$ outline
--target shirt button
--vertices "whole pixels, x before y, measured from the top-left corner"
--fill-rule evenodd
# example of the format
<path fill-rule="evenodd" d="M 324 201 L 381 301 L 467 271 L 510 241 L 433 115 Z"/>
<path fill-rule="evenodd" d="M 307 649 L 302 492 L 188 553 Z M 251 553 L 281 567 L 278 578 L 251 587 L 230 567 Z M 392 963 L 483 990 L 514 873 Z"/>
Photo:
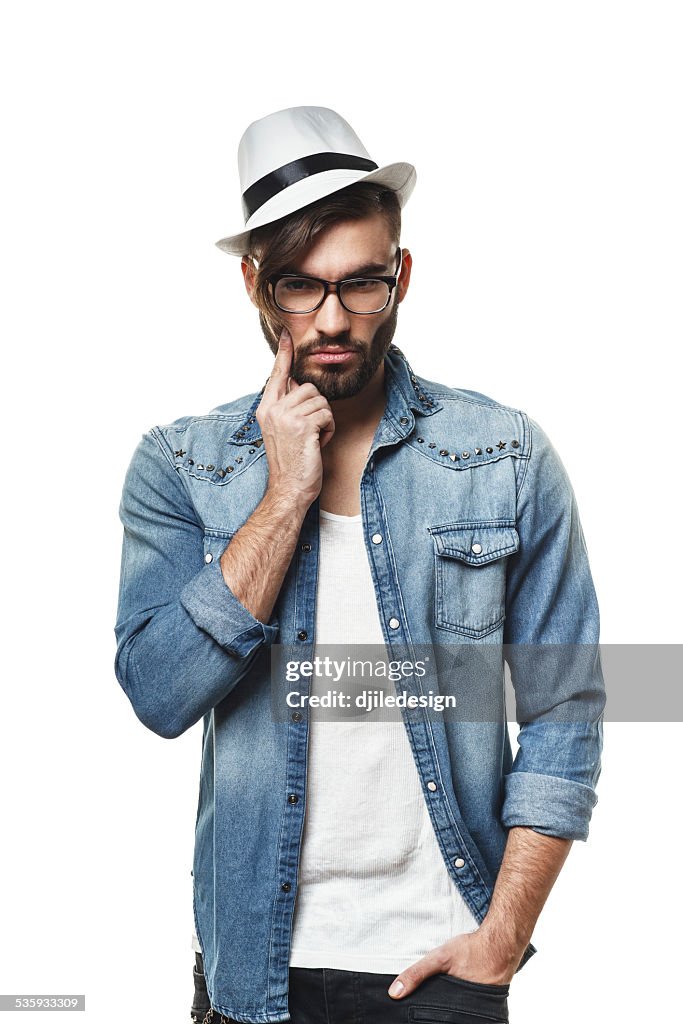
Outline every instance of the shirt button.
<path fill-rule="evenodd" d="M 380 544 L 382 541 L 382 535 L 378 533 L 377 533 L 372 536 L 372 540 L 374 544 Z"/>
<path fill-rule="evenodd" d="M 291 883 L 287 882 L 283 882 L 281 886 L 282 891 L 288 892 L 292 889 Z"/>
<path fill-rule="evenodd" d="M 471 551 L 475 554 L 480 554 L 482 551 L 482 546 L 480 543 L 476 542 L 474 543 L 473 543 L 471 547 Z"/>
<path fill-rule="evenodd" d="M 305 552 L 310 552 L 311 550 L 311 544 L 309 543 L 302 543 L 301 546 L 301 550 Z"/>
<path fill-rule="evenodd" d="M 303 717 L 302 713 L 298 711 L 294 711 L 291 717 L 293 721 L 297 722 L 301 721 Z"/>
<path fill-rule="evenodd" d="M 299 799 L 297 794 L 289 794 L 288 798 L 288 802 L 291 804 L 295 804 L 297 803 Z"/>
<path fill-rule="evenodd" d="M 204 558 L 205 563 L 210 564 L 213 560 L 213 556 L 210 552 L 205 555 L 205 560 Z"/>
<path fill-rule="evenodd" d="M 307 631 L 303 630 L 299 630 L 297 634 L 297 638 L 301 640 L 306 640 L 308 636 L 308 635 Z"/>
<path fill-rule="evenodd" d="M 404 417 L 400 417 L 400 422 L 403 424 L 408 423 L 409 421 L 408 417 L 402 416 Z"/>
<path fill-rule="evenodd" d="M 433 791 L 437 790 L 437 786 L 436 782 L 430 780 L 427 784 L 427 788 L 431 791 Z"/>
<path fill-rule="evenodd" d="M 456 858 L 453 862 L 455 867 L 457 868 L 461 868 L 465 866 L 465 860 L 461 858 Z"/>
<path fill-rule="evenodd" d="M 397 618 L 393 617 L 389 620 L 389 626 L 393 629 L 395 629 L 399 628 L 400 624 L 399 620 Z"/>

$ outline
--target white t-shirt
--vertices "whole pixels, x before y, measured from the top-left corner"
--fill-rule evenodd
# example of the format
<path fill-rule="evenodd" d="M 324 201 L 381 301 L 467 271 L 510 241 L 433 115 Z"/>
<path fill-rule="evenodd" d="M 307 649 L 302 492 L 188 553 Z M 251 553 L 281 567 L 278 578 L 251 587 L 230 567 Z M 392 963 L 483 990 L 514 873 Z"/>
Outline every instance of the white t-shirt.
<path fill-rule="evenodd" d="M 289 966 L 330 968 L 379 973 L 398 973 L 439 945 L 459 934 L 475 930 L 478 926 L 448 871 L 436 839 L 403 721 L 372 720 L 374 715 L 330 721 L 330 712 L 308 707 L 309 723 L 306 805 Z M 364 539 L 361 516 L 344 516 L 320 510 L 320 549 L 315 631 L 316 644 L 372 644 L 386 651 Z M 312 692 L 333 689 L 329 681 L 312 678 Z M 195 933 L 192 948 L 201 950 Z"/>

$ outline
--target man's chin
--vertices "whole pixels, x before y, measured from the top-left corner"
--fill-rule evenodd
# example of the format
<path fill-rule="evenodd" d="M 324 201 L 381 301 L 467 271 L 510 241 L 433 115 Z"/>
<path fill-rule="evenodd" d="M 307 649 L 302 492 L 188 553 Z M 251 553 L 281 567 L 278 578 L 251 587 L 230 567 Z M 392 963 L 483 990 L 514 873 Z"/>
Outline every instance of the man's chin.
<path fill-rule="evenodd" d="M 365 363 L 358 367 L 358 360 L 354 360 L 355 367 L 336 366 L 332 368 L 311 368 L 311 360 L 304 359 L 294 367 L 291 375 L 298 384 L 310 382 L 316 386 L 322 396 L 330 401 L 353 397 L 359 393 L 367 383 L 368 379 Z M 304 369 L 301 363 L 307 364 Z"/>

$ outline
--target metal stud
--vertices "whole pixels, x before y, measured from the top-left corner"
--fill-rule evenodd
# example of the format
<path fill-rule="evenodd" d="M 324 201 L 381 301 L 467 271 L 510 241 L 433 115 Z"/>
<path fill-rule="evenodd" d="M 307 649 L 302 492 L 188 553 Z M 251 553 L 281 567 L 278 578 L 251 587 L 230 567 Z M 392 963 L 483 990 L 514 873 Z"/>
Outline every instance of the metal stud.
<path fill-rule="evenodd" d="M 254 453 L 256 449 L 254 448 L 250 448 L 249 451 L 250 454 L 252 454 Z"/>
<path fill-rule="evenodd" d="M 241 456 L 239 456 L 235 458 L 235 462 L 239 464 L 242 463 L 243 459 L 243 457 Z"/>
<path fill-rule="evenodd" d="M 217 475 L 222 479 L 226 475 L 226 471 L 222 469 L 219 469 Z"/>
<path fill-rule="evenodd" d="M 487 445 L 486 452 L 490 454 L 493 452 L 493 448 Z"/>
<path fill-rule="evenodd" d="M 257 447 L 258 448 L 262 446 L 263 442 L 263 440 L 261 439 L 259 439 L 253 442 L 256 448 Z"/>
<path fill-rule="evenodd" d="M 204 468 L 205 468 L 203 464 L 197 463 L 197 467 L 195 467 L 199 470 L 204 470 Z"/>
<path fill-rule="evenodd" d="M 206 466 L 206 470 L 209 471 L 209 472 L 214 470 L 215 468 L 215 466 L 211 464 Z"/>
<path fill-rule="evenodd" d="M 511 441 L 511 446 L 516 449 L 516 448 L 520 447 L 520 442 L 516 439 Z"/>
<path fill-rule="evenodd" d="M 232 465 L 230 465 L 226 467 L 228 473 L 229 473 L 233 472 L 234 468 Z"/>
<path fill-rule="evenodd" d="M 470 457 L 470 453 L 467 451 L 463 451 L 462 454 L 462 458 L 465 459 L 469 458 Z"/>
<path fill-rule="evenodd" d="M 477 446 L 474 450 L 474 454 L 477 455 L 481 455 L 482 453 L 482 449 L 478 447 Z"/>
<path fill-rule="evenodd" d="M 424 438 L 422 437 L 417 437 L 416 440 L 417 442 L 422 443 L 424 442 Z"/>
<path fill-rule="evenodd" d="M 194 465 L 194 461 L 192 458 L 188 458 L 188 464 L 190 465 Z"/>
<path fill-rule="evenodd" d="M 457 454 L 453 453 L 448 457 L 453 461 L 457 461 L 459 460 L 459 456 Z"/>
<path fill-rule="evenodd" d="M 175 454 L 174 452 L 176 458 L 182 458 L 186 453 L 182 448 L 179 450 L 175 451 Z"/>
<path fill-rule="evenodd" d="M 502 441 L 499 441 L 496 447 L 501 451 L 506 448 L 506 443 L 501 440 Z"/>
<path fill-rule="evenodd" d="M 445 449 L 441 449 L 439 452 L 440 455 L 445 456 L 449 455 L 449 451 Z"/>
<path fill-rule="evenodd" d="M 436 447 L 436 443 L 434 442 L 430 442 L 428 446 L 430 448 L 434 448 Z"/>

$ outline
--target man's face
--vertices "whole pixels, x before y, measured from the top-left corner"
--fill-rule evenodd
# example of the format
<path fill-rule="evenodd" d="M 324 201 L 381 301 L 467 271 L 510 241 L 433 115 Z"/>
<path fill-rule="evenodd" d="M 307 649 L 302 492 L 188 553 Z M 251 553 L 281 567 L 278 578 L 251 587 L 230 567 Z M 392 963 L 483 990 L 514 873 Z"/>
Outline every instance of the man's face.
<path fill-rule="evenodd" d="M 297 383 L 312 382 L 328 401 L 354 396 L 366 386 L 381 364 L 393 339 L 397 323 L 398 305 L 407 292 L 412 261 L 409 251 L 404 249 L 400 278 L 386 309 L 377 314 L 363 315 L 349 313 L 341 304 L 336 293 L 329 291 L 321 307 L 308 314 L 290 314 L 280 311 L 281 322 L 289 329 L 293 343 L 293 360 L 290 374 Z M 397 247 L 390 235 L 388 223 L 381 213 L 358 220 L 350 220 L 333 225 L 321 232 L 287 271 L 334 281 L 347 277 L 369 275 L 387 276 L 395 274 L 398 260 Z M 343 362 L 324 364 L 310 356 L 327 346 L 350 351 L 354 354 Z M 273 336 L 262 314 L 260 314 L 261 328 L 273 354 L 277 354 L 278 338 Z M 246 285 L 251 297 L 253 287 L 253 272 L 247 263 L 242 264 Z"/>

